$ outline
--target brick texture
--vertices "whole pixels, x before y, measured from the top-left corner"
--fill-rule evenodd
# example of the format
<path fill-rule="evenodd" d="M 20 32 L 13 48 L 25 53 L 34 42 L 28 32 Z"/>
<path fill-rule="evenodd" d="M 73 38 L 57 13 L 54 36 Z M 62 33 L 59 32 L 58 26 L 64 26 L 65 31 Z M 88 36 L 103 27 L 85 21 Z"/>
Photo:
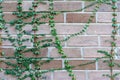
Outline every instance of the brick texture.
<path fill-rule="evenodd" d="M 99 11 L 94 14 L 95 17 L 94 17 L 89 25 L 87 30 L 81 35 L 76 36 L 69 39 L 68 41 L 62 42 L 63 50 L 67 56 L 67 60 L 68 60 L 70 65 L 73 66 L 77 66 L 73 68 L 73 73 L 75 74 L 76 80 L 111 80 L 107 77 L 103 76 L 103 74 L 108 74 L 110 73 L 109 69 L 108 64 L 103 61 L 105 60 L 100 60 L 94 63 L 88 64 L 86 64 L 92 62 L 97 58 L 99 58 L 104 56 L 105 55 L 97 52 L 99 50 L 104 50 L 110 52 L 111 47 L 110 49 L 111 44 L 110 43 L 112 39 L 111 38 L 111 33 L 113 29 L 112 25 L 111 27 L 112 11 L 111 6 L 106 4 L 101 4 L 99 9 L 97 10 Z M 86 10 L 76 11 L 89 5 L 93 2 L 92 1 L 90 2 L 82 0 L 54 0 L 54 10 L 59 12 L 60 11 L 68 11 L 77 10 L 74 12 L 63 12 L 60 14 L 56 15 L 54 19 L 56 23 L 55 28 L 60 39 L 61 40 L 62 40 L 71 35 L 79 32 L 84 29 L 85 26 L 93 12 L 94 7 L 95 8 L 96 4 L 90 7 L 85 9 Z M 35 57 L 39 58 L 44 57 L 44 59 L 40 61 L 38 61 L 39 64 L 43 62 L 48 58 L 50 57 L 54 58 L 54 60 L 44 65 L 41 65 L 41 70 L 46 70 L 55 68 L 56 69 L 61 68 L 61 69 L 65 67 L 64 63 L 65 59 L 62 59 L 61 56 L 58 52 L 54 45 L 51 46 L 40 50 L 41 54 L 40 54 L 36 56 L 31 52 L 27 52 L 22 54 L 26 57 Z M 18 33 L 15 28 L 15 26 L 10 26 L 9 22 L 14 19 L 17 19 L 17 17 L 11 13 L 18 10 L 16 8 L 17 4 L 17 0 L 4 0 L 4 1 L 1 5 L 3 6 L 3 10 L 4 18 L 6 22 L 5 26 L 8 28 L 10 35 L 14 38 L 16 38 L 16 34 L 18 34 Z M 16 61 L 12 59 L 4 59 L 4 57 L 8 57 L 13 57 L 15 49 L 10 42 L 6 40 L 7 41 L 2 41 L 2 45 L 0 45 L 0 51 L 4 52 L 4 56 L 3 56 L 1 52 L 0 53 L 0 68 L 7 69 L 11 69 L 12 67 L 5 64 L 3 61 L 7 61 L 9 62 L 16 63 Z M 40 19 L 40 21 L 44 22 L 48 22 L 46 24 L 42 24 L 37 28 L 40 30 L 36 31 L 36 34 L 45 34 L 45 37 L 39 36 L 38 40 L 51 39 L 53 43 L 55 41 L 54 37 L 51 36 L 51 29 L 48 25 L 49 18 L 45 19 Z M 55 72 L 49 72 L 43 75 L 47 78 L 44 80 L 71 80 L 71 77 L 69 77 L 67 71 L 63 70 L 55 70 Z M 49 4 L 48 0 L 43 0 L 47 3 L 45 4 L 39 4 L 35 11 L 39 11 L 41 13 L 38 13 L 36 17 L 39 18 L 43 15 L 42 12 L 45 11 L 49 11 Z M 116 54 L 119 56 L 115 56 L 115 62 L 119 64 L 120 63 L 119 58 L 120 60 L 120 31 L 119 29 L 117 36 L 117 42 L 116 40 L 117 45 Z M 32 7 L 32 2 L 37 1 L 39 0 L 23 0 L 22 7 L 23 11 L 26 12 Z M 4 71 L 0 71 L 0 80 L 18 80 L 13 76 L 12 76 L 4 74 Z M 28 24 L 23 27 L 23 30 L 26 30 L 27 33 L 33 34 L 32 28 L 33 26 L 29 24 Z M 116 4 L 118 7 L 117 11 L 118 11 L 117 15 L 118 25 L 120 22 L 120 1 Z M 33 44 L 29 41 L 23 42 L 25 43 L 23 44 L 27 46 L 27 49 L 33 47 Z M 7 38 L 7 36 L 5 32 L 0 30 L 0 32 L 2 36 L 2 38 Z M 32 21 L 32 17 L 22 20 L 27 23 L 28 23 Z M 120 68 L 116 65 L 113 69 L 115 70 L 114 73 L 119 72 Z M 32 37 L 28 35 L 24 35 L 23 38 L 30 38 Z M 120 76 L 116 76 L 118 77 L 115 77 L 115 80 L 120 80 Z M 30 68 L 34 69 L 34 65 L 32 63 Z M 30 80 L 32 79 L 28 78 L 24 80 Z M 40 45 L 47 43 L 45 42 Z M 23 75 L 28 73 L 27 72 L 23 74 Z M 37 79 L 40 80 L 42 79 Z"/>
<path fill-rule="evenodd" d="M 81 50 L 78 48 L 65 48 L 63 49 L 65 53 L 66 53 L 69 58 L 81 58 Z M 58 57 L 58 58 L 62 56 L 57 52 L 57 49 L 53 48 L 50 53 L 50 56 L 53 57 Z"/>
<path fill-rule="evenodd" d="M 68 13 L 66 19 L 67 22 L 70 23 L 86 23 L 88 20 L 91 14 L 87 13 L 82 14 L 84 13 Z M 92 21 L 94 23 L 96 20 L 94 17 Z"/>
<path fill-rule="evenodd" d="M 54 77 L 52 77 L 56 80 L 70 80 L 71 79 L 68 75 L 68 73 L 64 71 L 63 72 L 57 71 L 59 72 L 54 72 Z M 81 71 L 74 71 L 74 73 L 76 76 L 76 80 L 83 79 L 81 80 L 86 80 L 85 76 L 85 72 Z"/>
<path fill-rule="evenodd" d="M 108 74 L 110 72 L 106 71 L 90 71 L 89 73 L 88 71 L 88 76 L 89 80 L 109 80 L 109 78 L 102 75 L 104 74 Z M 93 76 L 94 76 L 94 77 L 93 78 Z"/>
<path fill-rule="evenodd" d="M 68 41 L 68 46 L 84 46 L 82 47 L 89 46 L 98 46 L 98 37 L 96 36 L 80 36 L 72 38 Z"/>

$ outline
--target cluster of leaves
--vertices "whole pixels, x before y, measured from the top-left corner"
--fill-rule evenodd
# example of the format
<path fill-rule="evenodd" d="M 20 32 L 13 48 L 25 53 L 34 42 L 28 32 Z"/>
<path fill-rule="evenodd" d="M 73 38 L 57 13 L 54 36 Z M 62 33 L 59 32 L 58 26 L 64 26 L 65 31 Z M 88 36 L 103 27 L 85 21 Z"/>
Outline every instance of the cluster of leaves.
<path fill-rule="evenodd" d="M 76 66 L 72 66 L 69 64 L 69 60 L 65 59 L 67 58 L 67 56 L 63 50 L 62 44 L 61 43 L 68 40 L 72 37 L 74 37 L 80 35 L 81 35 L 86 32 L 89 27 L 89 25 L 92 21 L 101 4 L 104 4 L 111 5 L 113 10 L 113 14 L 112 25 L 113 29 L 111 37 L 112 38 L 111 45 L 111 51 L 110 53 L 106 51 L 99 50 L 98 52 L 104 54 L 105 56 L 100 58 L 96 58 L 95 61 L 82 64 L 78 65 L 78 66 L 82 66 L 86 65 L 91 64 L 101 59 L 105 58 L 104 62 L 108 63 L 108 65 L 110 68 L 111 73 L 110 75 L 106 75 L 108 76 L 112 79 L 110 80 L 114 80 L 114 76 L 115 77 L 120 73 L 113 74 L 113 68 L 116 64 L 116 66 L 120 66 L 120 65 L 114 62 L 114 58 L 116 46 L 115 40 L 116 42 L 116 36 L 118 28 L 117 24 L 116 15 L 117 17 L 116 8 L 117 10 L 116 4 L 117 0 L 108 0 L 90 0 L 89 1 L 93 1 L 94 2 L 90 4 L 81 9 L 70 11 L 54 11 L 54 1 L 52 0 L 48 0 L 49 4 L 49 10 L 44 12 L 40 11 L 37 11 L 36 9 L 40 3 L 45 4 L 46 4 L 43 0 L 39 0 L 34 2 L 32 2 L 32 7 L 29 8 L 29 11 L 23 11 L 22 5 L 23 1 L 24 0 L 17 0 L 17 5 L 16 7 L 17 11 L 14 11 L 12 14 L 18 18 L 10 21 L 11 22 L 6 22 L 3 18 L 2 6 L 0 6 L 0 29 L 1 29 L 6 33 L 7 37 L 1 39 L 9 41 L 12 45 L 15 51 L 14 50 L 14 55 L 13 57 L 5 56 L 5 52 L 1 52 L 2 55 L 5 59 L 4 63 L 9 66 L 13 68 L 11 69 L 2 69 L 4 70 L 6 74 L 12 75 L 17 77 L 17 80 L 23 80 L 29 77 L 32 80 L 39 80 L 43 78 L 42 76 L 46 73 L 48 72 L 52 72 L 58 70 L 66 70 L 69 74 L 69 76 L 73 79 L 71 80 L 76 80 L 75 76 L 72 70 L 72 68 L 76 67 Z M 78 12 L 90 7 L 95 5 L 95 7 L 93 11 L 92 10 L 92 14 L 85 25 L 84 26 L 82 30 L 65 38 L 66 39 L 60 40 L 60 39 L 57 33 L 57 31 L 55 27 L 55 23 L 54 19 L 56 15 L 66 12 Z M 46 70 L 41 70 L 42 65 L 43 65 L 52 61 L 55 58 L 47 57 L 49 58 L 39 57 L 37 56 L 41 55 L 41 49 L 51 47 L 49 46 L 54 46 L 58 51 L 58 52 L 61 56 L 61 57 L 64 61 L 65 68 L 52 69 Z M 36 33 L 39 31 L 39 26 L 40 26 L 44 24 L 48 24 L 50 28 L 51 33 L 52 37 L 53 35 L 54 41 L 51 39 L 46 39 L 40 40 L 40 37 L 45 37 L 45 34 L 40 34 Z M 11 35 L 7 26 L 4 25 L 9 24 L 16 29 L 16 36 L 14 37 Z M 23 29 L 26 26 L 31 24 L 32 28 L 29 32 Z M 30 55 L 29 54 L 31 51 L 35 57 L 26 57 L 24 54 Z M 30 45 L 30 47 L 24 44 L 25 42 L 29 42 L 33 44 L 31 47 Z M 31 21 L 27 22 L 24 20 L 32 18 L 30 19 L 33 19 Z M 48 23 L 43 20 L 44 19 L 49 19 Z M 7 62 L 12 59 L 16 62 Z M 0 5 L 2 4 L 2 1 L 1 0 Z M 38 15 L 41 15 L 39 18 Z M 86 0 L 83 1 L 88 1 Z"/>
<path fill-rule="evenodd" d="M 118 63 L 115 62 L 115 55 L 118 53 L 116 52 L 117 46 L 116 41 L 117 39 L 116 34 L 117 36 L 118 29 L 117 18 L 117 14 L 116 9 L 117 11 L 117 4 L 116 6 L 117 0 L 112 0 L 112 5 L 111 3 L 112 6 L 111 7 L 113 11 L 112 16 L 113 16 L 112 21 L 112 25 L 113 29 L 111 33 L 112 33 L 111 36 L 112 40 L 110 41 L 109 41 L 111 45 L 111 51 L 110 52 L 106 51 L 99 50 L 98 52 L 104 54 L 107 59 L 108 60 L 104 60 L 104 63 L 107 63 L 110 68 L 110 74 L 104 75 L 107 76 L 111 79 L 109 80 L 115 80 L 115 77 L 119 75 L 120 73 L 119 72 L 117 73 L 113 73 L 113 68 L 116 66 L 120 67 Z"/>
<path fill-rule="evenodd" d="M 17 3 L 17 8 L 16 6 L 17 11 L 15 11 L 14 10 L 13 15 L 17 17 L 17 19 L 12 20 L 9 22 L 8 22 L 11 26 L 15 28 L 16 32 L 16 36 L 14 38 L 9 32 L 9 30 L 7 26 L 6 26 L 2 23 L 4 26 L 4 31 L 7 35 L 7 37 L 5 38 L 3 38 L 3 40 L 7 40 L 11 42 L 12 46 L 13 46 L 15 51 L 14 52 L 14 56 L 12 57 L 7 56 L 5 57 L 6 59 L 7 60 L 3 61 L 5 64 L 12 67 L 12 69 L 4 69 L 6 74 L 9 74 L 17 77 L 18 80 L 23 80 L 30 76 L 31 80 L 35 80 L 41 78 L 41 74 L 45 72 L 42 72 L 40 67 L 43 65 L 43 61 L 41 64 L 40 62 L 43 58 L 37 56 L 42 54 L 40 50 L 49 46 L 52 41 L 52 39 L 45 39 L 41 40 L 38 38 L 46 36 L 43 34 L 37 34 L 38 29 L 41 24 L 45 24 L 47 22 L 43 22 L 39 20 L 46 18 L 47 14 L 45 14 L 40 17 L 35 17 L 39 14 L 35 10 L 39 3 L 41 3 L 41 1 L 33 2 L 31 7 L 28 12 L 23 11 L 22 5 L 23 1 L 22 0 L 18 0 Z M 30 33 L 23 29 L 23 28 L 28 25 L 31 25 L 32 27 L 31 33 Z M 26 57 L 24 54 L 30 53 L 28 52 L 32 52 L 35 57 Z M 24 44 L 26 42 L 34 43 L 32 44 L 34 45 L 30 47 Z M 52 58 L 48 58 L 44 63 L 51 62 L 49 61 L 53 59 Z M 26 19 L 28 19 L 31 18 L 33 19 L 29 22 L 25 22 Z M 11 62 L 6 62 L 12 59 L 16 62 L 15 63 Z M 32 64 L 34 67 L 35 68 L 31 68 Z M 22 74 L 24 73 L 27 72 L 24 76 Z M 2 53 L 6 54 L 3 52 L 2 52 Z M 4 55 L 3 56 L 4 58 Z"/>

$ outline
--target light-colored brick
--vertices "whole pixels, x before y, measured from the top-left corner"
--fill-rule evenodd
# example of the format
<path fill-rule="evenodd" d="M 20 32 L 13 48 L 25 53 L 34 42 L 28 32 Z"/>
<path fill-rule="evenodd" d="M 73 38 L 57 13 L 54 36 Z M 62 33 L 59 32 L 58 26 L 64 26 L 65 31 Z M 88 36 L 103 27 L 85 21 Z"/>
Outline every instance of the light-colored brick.
<path fill-rule="evenodd" d="M 112 14 L 113 13 L 109 13 L 105 12 L 107 13 L 102 13 L 98 12 L 97 14 L 98 18 L 97 16 L 97 22 L 100 23 L 108 23 L 112 22 L 112 17 L 113 19 Z M 120 13 L 117 13 L 117 21 L 120 22 Z M 106 15 L 107 15 L 107 16 L 106 17 Z"/>
<path fill-rule="evenodd" d="M 70 75 L 65 71 L 56 71 L 58 72 L 54 72 L 53 80 L 71 80 L 71 77 L 67 76 Z M 76 79 L 77 80 L 81 80 L 79 79 L 83 80 L 86 80 L 85 76 L 85 72 L 83 71 L 74 71 L 74 72 Z"/>
<path fill-rule="evenodd" d="M 91 71 L 89 72 L 88 73 L 88 79 L 91 80 L 111 80 L 107 77 L 103 76 L 103 74 L 109 74 L 109 72 L 107 71 Z"/>
<path fill-rule="evenodd" d="M 106 62 L 103 61 L 105 60 L 102 60 L 98 61 L 98 69 L 101 70 L 109 70 L 110 68 L 108 63 Z M 120 68 L 116 65 L 112 68 L 115 70 L 119 70 Z M 119 64 L 120 62 L 119 60 L 115 60 L 112 62 Z"/>
<path fill-rule="evenodd" d="M 100 39 L 101 46 L 108 47 L 112 46 L 111 45 L 112 38 L 109 36 L 101 36 Z M 117 42 L 117 44 L 115 45 L 120 46 L 119 42 L 120 44 L 120 36 L 115 37 L 117 38 L 116 44 Z"/>
<path fill-rule="evenodd" d="M 113 28 L 112 28 L 110 24 L 91 24 L 86 32 L 88 35 L 110 35 L 112 31 Z"/>
<path fill-rule="evenodd" d="M 98 46 L 98 40 L 97 36 L 76 36 L 78 37 L 74 37 L 70 39 L 67 43 L 68 46 L 74 46 L 81 47 L 84 46 L 82 47 L 89 46 Z"/>
<path fill-rule="evenodd" d="M 72 58 L 81 58 L 81 53 L 79 48 L 65 48 L 63 49 L 64 51 L 67 56 L 67 57 Z M 50 57 L 59 57 L 62 56 L 58 53 L 57 49 L 53 48 L 50 53 Z"/>
<path fill-rule="evenodd" d="M 0 79 L 3 80 L 3 79 L 6 80 L 16 80 L 16 77 L 9 75 L 5 75 L 4 71 L 3 71 L 1 72 L 0 73 Z"/>
<path fill-rule="evenodd" d="M 109 48 L 99 48 L 93 47 L 95 48 L 86 48 L 82 49 L 85 51 L 83 51 L 84 53 L 83 54 L 84 58 L 93 58 L 102 57 L 106 55 L 96 52 L 99 50 L 105 51 L 103 50 L 108 51 L 109 51 Z"/>
<path fill-rule="evenodd" d="M 55 2 L 54 5 L 54 9 L 58 11 L 71 11 L 69 10 L 73 11 L 71 10 L 77 10 L 82 8 L 82 3 L 80 2 L 73 2 L 75 1 L 71 2 L 68 1 L 64 2 Z"/>
<path fill-rule="evenodd" d="M 101 4 L 99 7 L 98 12 L 112 12 L 111 6 L 106 4 Z M 86 12 L 92 12 L 94 8 L 95 10 L 95 6 L 98 4 L 94 4 L 94 5 L 85 9 Z M 85 2 L 85 6 L 87 6 L 94 3 L 95 2 Z"/>

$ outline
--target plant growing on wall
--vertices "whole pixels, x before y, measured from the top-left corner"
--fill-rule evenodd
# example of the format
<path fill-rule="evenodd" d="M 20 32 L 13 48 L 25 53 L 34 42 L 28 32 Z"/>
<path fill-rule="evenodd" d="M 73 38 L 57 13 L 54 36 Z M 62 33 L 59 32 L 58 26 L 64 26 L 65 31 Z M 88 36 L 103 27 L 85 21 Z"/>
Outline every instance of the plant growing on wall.
<path fill-rule="evenodd" d="M 4 69 L 1 68 L 1 71 L 5 71 L 5 74 L 16 76 L 17 80 L 23 80 L 27 78 L 29 78 L 32 80 L 42 80 L 44 77 L 45 79 L 44 74 L 49 72 L 53 72 L 57 70 L 66 70 L 71 78 L 71 80 L 76 80 L 75 75 L 73 72 L 72 68 L 76 67 L 77 66 L 72 66 L 69 64 L 69 60 L 67 60 L 67 56 L 64 51 L 62 46 L 62 42 L 64 42 L 75 36 L 81 35 L 86 32 L 89 27 L 89 25 L 92 21 L 95 16 L 96 13 L 102 4 L 104 4 L 111 5 L 113 12 L 112 17 L 113 15 L 112 21 L 112 25 L 113 29 L 111 37 L 112 39 L 112 41 L 110 41 L 111 47 L 111 49 L 110 54 L 108 51 L 98 50 L 98 52 L 103 54 L 106 56 L 98 58 L 97 58 L 92 62 L 90 62 L 78 65 L 78 66 L 82 66 L 86 65 L 91 64 L 101 59 L 105 59 L 104 62 L 106 62 L 110 68 L 110 75 L 108 74 L 104 76 L 108 76 L 111 80 L 115 80 L 115 77 L 120 74 L 118 73 L 113 74 L 113 67 L 115 66 L 119 66 L 119 64 L 115 63 L 114 60 L 115 59 L 114 57 L 116 53 L 115 50 L 117 46 L 116 41 L 116 36 L 118 28 L 117 21 L 116 16 L 117 18 L 117 11 L 116 13 L 117 5 L 116 7 L 117 0 L 83 0 L 86 1 L 92 1 L 94 2 L 89 5 L 88 5 L 83 8 L 78 10 L 66 11 L 55 11 L 54 8 L 54 1 L 52 0 L 48 0 L 49 6 L 49 10 L 47 11 L 38 11 L 36 10 L 38 6 L 40 3 L 45 4 L 46 4 L 43 0 L 39 0 L 35 1 L 32 2 L 32 7 L 30 7 L 28 11 L 24 11 L 22 7 L 23 1 L 24 0 L 17 0 L 17 5 L 16 7 L 17 11 L 14 11 L 12 14 L 18 18 L 10 21 L 11 22 L 6 22 L 3 18 L 4 14 L 3 16 L 2 6 L 0 6 L 0 30 L 2 30 L 6 33 L 7 37 L 0 39 L 0 45 L 2 45 L 2 40 L 6 40 L 9 41 L 14 49 L 14 57 L 4 56 L 6 54 L 0 50 L 2 55 L 5 60 L 2 60 L 3 63 L 12 68 Z M 84 26 L 82 30 L 74 34 L 72 34 L 64 39 L 62 41 L 59 37 L 55 26 L 56 24 L 55 20 L 54 19 L 56 15 L 66 12 L 78 12 L 90 7 L 96 5 L 94 10 L 93 10 L 92 14 L 85 25 Z M 58 52 L 61 56 L 61 57 L 64 61 L 65 68 L 61 68 L 44 70 L 41 69 L 42 65 L 44 65 L 47 63 L 49 63 L 55 59 L 51 57 L 44 58 L 46 57 L 39 57 L 40 54 L 41 56 L 41 50 L 45 48 L 52 47 L 50 46 L 54 46 L 58 51 Z M 44 39 L 40 40 L 39 38 L 42 37 L 46 37 L 46 35 L 44 34 L 37 34 L 37 31 L 39 31 L 39 26 L 43 25 L 44 23 L 50 27 L 50 33 L 52 37 L 53 35 L 54 40 L 52 39 Z M 12 36 L 9 32 L 9 30 L 6 24 L 10 24 L 11 26 L 15 28 L 16 32 L 16 36 Z M 29 32 L 23 29 L 28 25 L 32 26 L 32 28 Z M 30 52 L 32 52 L 34 56 L 30 57 L 26 57 L 25 54 L 29 55 Z M 29 46 L 24 43 L 26 42 L 30 42 L 32 45 Z M 26 23 L 26 19 L 31 19 L 31 21 L 27 22 Z M 15 62 L 10 62 L 9 60 L 13 60 Z M 1 0 L 0 5 L 2 4 L 2 0 Z M 47 23 L 46 19 L 49 19 Z"/>

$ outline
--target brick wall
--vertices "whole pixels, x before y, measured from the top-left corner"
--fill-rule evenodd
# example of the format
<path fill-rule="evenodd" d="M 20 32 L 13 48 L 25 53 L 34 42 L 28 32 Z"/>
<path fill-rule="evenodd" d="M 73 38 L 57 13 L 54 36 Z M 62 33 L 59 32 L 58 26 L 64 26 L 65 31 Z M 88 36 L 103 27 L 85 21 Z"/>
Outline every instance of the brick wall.
<path fill-rule="evenodd" d="M 75 66 L 81 64 L 91 61 L 98 57 L 102 57 L 103 55 L 99 53 L 97 53 L 97 50 L 101 49 L 104 50 L 110 50 L 110 44 L 108 40 L 110 40 L 110 35 L 112 31 L 111 22 L 112 14 L 111 16 L 112 11 L 110 6 L 106 5 L 101 5 L 100 9 L 98 11 L 95 15 L 95 17 L 92 21 L 88 30 L 82 35 L 77 36 L 72 38 L 66 42 L 62 43 L 63 45 L 64 50 L 67 55 L 69 60 L 70 60 L 70 64 Z M 56 24 L 56 28 L 59 35 L 61 39 L 66 38 L 68 35 L 73 34 L 80 31 L 83 27 L 89 18 L 92 12 L 93 7 L 87 8 L 87 9 L 80 12 L 68 12 L 60 14 L 55 17 Z M 102 76 L 103 73 L 109 73 L 109 67 L 106 66 L 108 65 L 102 62 L 103 61 L 98 61 L 98 62 L 91 64 L 74 68 L 74 72 L 76 75 L 77 80 L 110 80 L 107 78 Z M 51 47 L 41 50 L 42 54 L 38 57 L 55 57 L 56 59 L 48 64 L 42 66 L 42 69 L 59 68 L 64 68 L 64 60 L 60 58 L 60 56 L 57 52 L 57 51 L 54 47 Z M 55 10 L 59 10 L 57 11 L 64 10 L 74 10 L 82 8 L 87 5 L 91 3 L 88 2 L 85 2 L 81 0 L 55 0 L 54 6 Z M 3 4 L 3 10 L 5 15 L 4 18 L 8 23 L 11 20 L 16 18 L 17 17 L 13 16 L 11 12 L 16 10 L 16 0 L 5 0 Z M 57 71 L 53 73 L 51 72 L 47 74 L 46 73 L 47 80 L 70 80 L 70 76 L 69 78 L 67 72 L 63 70 L 64 71 Z M 14 49 L 11 46 L 10 42 L 6 41 L 3 41 L 2 46 L 3 47 L 2 50 L 6 52 L 5 56 L 13 56 Z M 47 34 L 48 39 L 49 38 L 52 38 L 50 34 L 50 28 L 46 25 L 41 25 L 39 28 L 41 29 L 37 32 L 40 33 Z M 22 4 L 23 8 L 24 11 L 28 11 L 29 7 L 31 7 L 32 3 L 33 0 L 24 0 L 23 5 Z M 48 10 L 48 3 L 44 5 L 42 4 L 38 5 L 40 6 L 35 10 L 41 11 L 45 11 Z M 0 74 L 0 77 L 5 78 L 5 80 L 16 80 L 15 78 L 7 75 L 4 75 L 2 71 Z M 8 26 L 10 31 L 10 32 L 14 37 L 16 33 L 14 27 L 9 27 L 11 25 L 7 24 L 6 26 Z M 118 51 L 120 51 L 120 35 L 119 37 L 120 30 L 118 33 L 118 41 L 117 39 L 118 47 Z M 7 66 L 1 62 L 0 65 L 0 67 L 5 68 L 9 67 Z M 26 28 L 24 29 L 29 31 L 31 28 L 30 24 L 25 27 Z M 24 54 L 28 57 L 30 57 L 34 55 L 31 53 L 28 54 Z M 120 14 L 118 11 L 118 16 L 117 18 L 119 23 L 120 21 Z M 31 47 L 31 43 L 27 42 L 29 43 L 24 43 Z M 31 21 L 31 19 L 26 19 L 28 20 L 24 20 L 27 22 Z M 1 36 L 5 37 L 5 33 L 3 31 L 2 33 L 3 35 Z M 119 70 L 118 67 L 115 67 L 115 70 Z M 120 3 L 118 3 L 118 8 L 120 5 Z M 115 61 L 119 63 L 119 60 L 117 60 Z M 120 11 L 120 8 L 117 10 Z M 26 79 L 29 80 L 31 79 Z M 115 79 L 118 80 L 120 79 Z"/>

